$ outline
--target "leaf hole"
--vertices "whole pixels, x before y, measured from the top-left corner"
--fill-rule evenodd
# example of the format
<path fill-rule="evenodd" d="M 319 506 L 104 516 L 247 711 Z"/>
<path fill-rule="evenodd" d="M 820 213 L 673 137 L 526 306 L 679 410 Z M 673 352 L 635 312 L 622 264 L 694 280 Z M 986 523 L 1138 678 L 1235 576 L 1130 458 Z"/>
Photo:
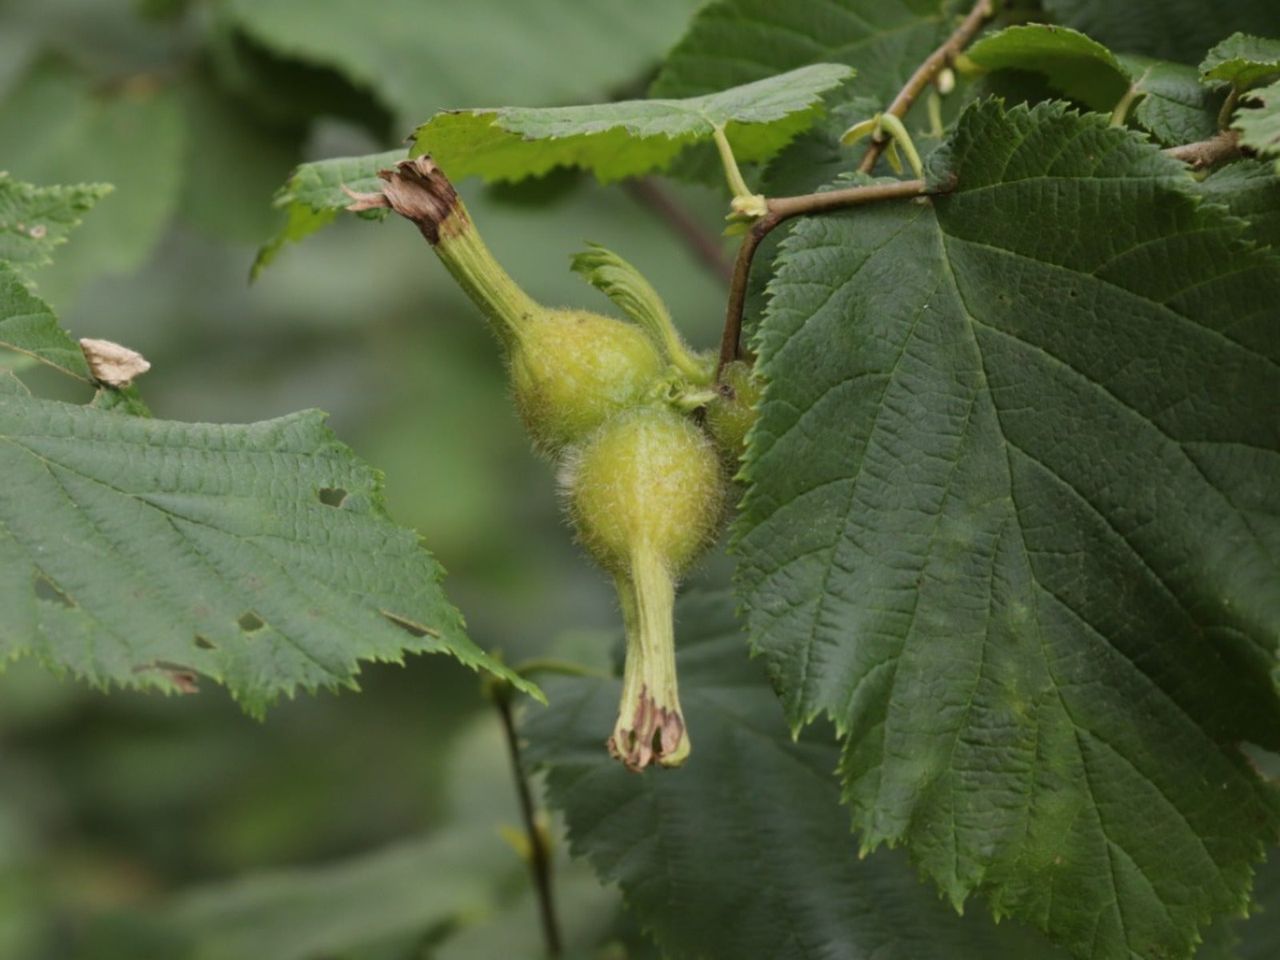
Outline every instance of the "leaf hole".
<path fill-rule="evenodd" d="M 341 507 L 348 495 L 348 491 L 342 488 L 327 488 L 321 488 L 318 492 L 318 497 L 321 503 L 327 506 L 334 507 Z"/>
<path fill-rule="evenodd" d="M 37 598 L 46 602 L 55 603 L 67 608 L 72 608 L 76 606 L 75 602 L 47 576 L 43 574 L 37 574 L 34 581 L 34 591 Z"/>
<path fill-rule="evenodd" d="M 431 636 L 437 639 L 440 635 L 438 631 L 383 609 L 382 614 L 388 621 L 415 637 Z"/>
<path fill-rule="evenodd" d="M 237 623 L 242 631 L 248 633 L 253 633 L 262 629 L 265 625 L 265 621 L 252 610 L 244 613 L 238 618 Z"/>
<path fill-rule="evenodd" d="M 205 636 L 197 634 L 194 638 L 194 642 L 196 647 L 203 650 L 212 650 L 217 649 L 216 644 Z"/>

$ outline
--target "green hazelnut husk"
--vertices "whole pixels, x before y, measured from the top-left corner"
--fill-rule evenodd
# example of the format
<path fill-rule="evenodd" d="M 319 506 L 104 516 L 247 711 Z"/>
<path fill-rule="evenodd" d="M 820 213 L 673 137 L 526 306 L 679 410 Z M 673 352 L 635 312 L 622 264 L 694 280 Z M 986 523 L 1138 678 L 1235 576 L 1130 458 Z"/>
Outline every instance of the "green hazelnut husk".
<path fill-rule="evenodd" d="M 632 770 L 638 771 L 655 762 L 663 766 L 678 766 L 687 759 L 691 746 L 679 700 L 674 647 L 674 597 L 676 580 L 713 540 L 723 512 L 725 483 L 719 456 L 705 434 L 690 420 L 663 406 L 641 406 L 615 416 L 567 459 L 563 478 L 571 517 L 583 544 L 596 561 L 614 575 L 627 633 L 627 653 L 619 715 L 608 744 L 610 752 Z"/>
<path fill-rule="evenodd" d="M 416 224 L 459 285 L 479 308 L 506 348 L 514 399 L 536 447 L 554 458 L 570 444 L 579 443 L 614 414 L 645 399 L 667 366 L 659 349 L 640 328 L 621 320 L 584 310 L 547 308 L 527 295 L 497 261 L 483 241 L 451 183 L 428 156 L 400 162 L 395 169 L 379 172 L 384 184 L 380 193 L 354 194 L 353 210 L 389 207 Z"/>

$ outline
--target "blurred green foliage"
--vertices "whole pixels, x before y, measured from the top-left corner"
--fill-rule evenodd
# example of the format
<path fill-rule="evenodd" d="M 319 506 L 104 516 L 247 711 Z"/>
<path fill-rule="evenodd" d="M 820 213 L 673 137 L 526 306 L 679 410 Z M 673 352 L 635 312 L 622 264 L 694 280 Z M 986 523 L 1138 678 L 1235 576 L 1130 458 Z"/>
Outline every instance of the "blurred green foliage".
<path fill-rule="evenodd" d="M 401 12 L 350 2 L 126 0 L 0 0 L 0 168 L 37 184 L 107 182 L 116 186 L 34 282 L 74 335 L 109 338 L 141 350 L 154 365 L 141 387 L 157 416 L 198 421 L 250 421 L 317 406 L 362 457 L 385 471 L 392 517 L 416 528 L 450 573 L 446 586 L 477 642 L 513 661 L 572 649 L 574 658 L 606 656 L 615 617 L 609 586 L 564 534 L 551 471 L 532 454 L 507 400 L 500 358 L 484 327 L 407 223 L 347 221 L 290 251 L 253 287 L 246 282 L 255 249 L 277 226 L 270 198 L 297 161 L 390 148 L 437 109 L 512 104 L 539 106 L 638 94 L 697 2 L 604 3 L 587 18 L 570 2 L 532 6 L 520 0 L 408 3 Z M 0 674 L 0 956 L 8 960 L 244 956 L 245 890 L 263 889 L 339 929 L 324 956 L 397 959 L 536 955 L 536 916 L 517 851 L 501 837 L 519 822 L 503 746 L 474 675 L 442 658 L 419 658 L 402 667 L 369 667 L 361 695 L 325 695 L 278 705 L 263 725 L 245 718 L 218 688 L 170 699 L 83 689 L 23 662 Z M 508 269 L 541 300 L 605 308 L 605 300 L 568 270 L 570 256 L 592 240 L 617 250 L 654 278 L 692 342 L 713 344 L 723 308 L 723 282 L 700 266 L 669 227 L 626 191 L 566 175 L 512 187 L 461 186 L 477 222 Z M 571 945 L 584 951 L 637 933 L 618 917 L 617 898 L 561 852 L 563 912 Z M 713 230 L 723 210 L 720 195 L 702 188 L 666 185 L 679 202 Z M 87 400 L 26 369 L 21 374 L 39 393 Z M 358 871 L 367 910 L 341 896 L 343 879 Z M 280 869 L 320 865 L 307 882 Z M 576 51 L 581 69 L 565 70 L 566 51 Z M 256 956 L 286 956 L 265 940 Z"/>

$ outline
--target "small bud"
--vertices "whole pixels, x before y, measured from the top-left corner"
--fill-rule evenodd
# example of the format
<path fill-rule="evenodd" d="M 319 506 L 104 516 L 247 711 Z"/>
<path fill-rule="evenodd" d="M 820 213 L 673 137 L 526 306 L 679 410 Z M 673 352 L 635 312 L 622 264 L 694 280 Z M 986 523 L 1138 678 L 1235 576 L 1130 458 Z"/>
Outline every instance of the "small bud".
<path fill-rule="evenodd" d="M 744 452 L 748 431 L 758 418 L 758 406 L 763 387 L 750 365 L 742 361 L 733 361 L 725 366 L 716 389 L 716 396 L 706 407 L 706 427 L 726 461 L 731 467 L 737 464 Z"/>
<path fill-rule="evenodd" d="M 949 67 L 945 67 L 936 74 L 935 85 L 938 93 L 944 96 L 949 94 L 954 90 L 956 83 L 956 76 L 954 70 Z"/>

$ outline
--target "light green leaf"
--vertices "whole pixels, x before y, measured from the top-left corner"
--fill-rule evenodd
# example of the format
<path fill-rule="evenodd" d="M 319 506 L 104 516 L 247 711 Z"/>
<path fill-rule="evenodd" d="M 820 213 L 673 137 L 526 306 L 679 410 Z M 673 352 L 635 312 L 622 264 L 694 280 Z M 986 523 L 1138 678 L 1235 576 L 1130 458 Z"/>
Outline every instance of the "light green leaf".
<path fill-rule="evenodd" d="M 882 205 L 800 222 L 786 243 L 755 346 L 768 387 L 744 471 L 749 485 L 736 536 L 741 591 L 755 648 L 765 657 L 793 725 L 830 715 L 845 739 L 841 767 L 855 826 L 867 847 L 901 843 L 956 904 L 980 889 L 998 914 L 1029 919 L 1081 957 L 1188 957 L 1208 920 L 1246 905 L 1253 864 L 1277 835 L 1276 801 L 1234 744 L 1280 742 L 1280 699 L 1271 678 L 1280 630 L 1280 389 L 1279 262 L 1243 239 L 1244 224 L 1200 199 L 1186 169 L 1137 136 L 1056 104 L 1010 110 L 986 101 L 970 108 L 934 162 L 933 177 L 956 177 L 955 192 L 927 203 Z"/>
<path fill-rule="evenodd" d="M 1212 48 L 1199 67 L 1202 78 L 1207 82 L 1225 82 L 1242 91 L 1280 77 L 1280 40 L 1252 36 L 1242 33 L 1236 33 Z M 1275 26 L 1280 27 L 1280 17 L 1276 17 Z"/>
<path fill-rule="evenodd" d="M 1280 80 L 1268 86 L 1252 91 L 1247 95 L 1245 107 L 1237 111 L 1232 126 L 1240 132 L 1242 145 L 1253 150 L 1261 156 L 1271 156 L 1280 154 Z M 1280 158 L 1276 162 L 1276 170 L 1280 173 Z"/>
<path fill-rule="evenodd" d="M 840 85 L 853 74 L 847 66 L 833 64 L 815 64 L 777 76 L 703 96 L 680 99 L 635 100 L 585 106 L 544 108 L 510 107 L 440 113 L 416 131 L 414 153 L 430 153 L 454 180 L 477 174 L 487 179 L 514 180 L 541 174 L 561 165 L 588 169 L 605 182 L 667 168 L 689 145 L 710 140 L 716 127 L 723 127 L 739 162 L 765 160 L 811 123 L 821 106 L 822 95 Z"/>
<path fill-rule="evenodd" d="M 936 0 L 828 0 L 822 3 L 780 3 L 775 0 L 716 0 L 705 5 L 694 18 L 685 35 L 669 55 L 651 92 L 656 97 L 685 97 L 704 94 L 759 80 L 812 63 L 843 63 L 855 68 L 860 78 L 855 93 L 887 104 L 921 61 L 941 42 L 953 25 Z"/>
<path fill-rule="evenodd" d="M 604 880 L 619 884 L 628 904 L 670 958 L 802 960 L 873 957 L 879 960 L 1002 960 L 1029 957 L 1051 960 L 1060 954 L 1038 937 L 1009 923 L 998 928 L 978 913 L 960 919 L 920 882 L 899 853 L 886 851 L 861 861 L 833 772 L 839 753 L 827 730 L 793 740 L 760 665 L 749 660 L 727 592 L 686 596 L 678 607 L 680 693 L 694 751 L 685 767 L 637 777 L 608 756 L 601 741 L 614 721 L 620 689 L 618 680 L 553 680 L 552 708 L 535 713 L 524 726 L 532 760 L 547 768 L 548 801 L 565 813 L 572 853 L 588 858 Z"/>
<path fill-rule="evenodd" d="M 373 91 L 395 114 L 397 127 L 405 130 L 444 108 L 463 104 L 516 102 L 542 104 L 583 102 L 596 99 L 641 77 L 673 42 L 699 0 L 594 0 L 585 9 L 579 0 L 540 0 L 536 4 L 493 0 L 425 4 L 417 0 L 382 0 L 373 6 L 363 0 L 327 0 L 320 16 L 312 0 L 231 0 L 224 6 L 229 19 L 252 39 L 283 56 L 338 70 L 359 87 Z"/>
<path fill-rule="evenodd" d="M 178 93 L 151 80 L 115 84 L 103 90 L 92 78 L 57 62 L 46 62 L 29 72 L 0 105 L 0 143 L 5 144 L 3 165 L 13 176 L 40 183 L 109 182 L 115 189 L 97 203 L 93 215 L 77 230 L 75 242 L 60 251 L 56 263 L 42 271 L 39 284 L 44 297 L 57 308 L 64 306 L 84 283 L 100 275 L 131 270 L 143 263 L 167 228 L 176 205 L 182 178 L 185 127 Z"/>
<path fill-rule="evenodd" d="M 0 171 L 0 260 L 22 267 L 42 266 L 51 262 L 51 253 L 54 248 L 65 242 L 70 231 L 80 223 L 81 216 L 112 189 L 107 184 L 83 184 L 72 186 L 38 187 L 15 179 Z"/>
<path fill-rule="evenodd" d="M 8 263 L 0 262 L 0 347 L 30 357 L 86 382 L 91 382 L 90 371 L 80 347 L 61 327 L 51 309 L 28 289 L 22 278 Z"/>
<path fill-rule="evenodd" d="M 1213 0 L 1043 0 L 1043 8 L 1060 23 L 1083 32 L 1116 52 L 1139 54 L 1189 64 L 1199 64 L 1207 49 L 1234 31 L 1265 35 L 1276 32 L 1276 9 L 1274 0 L 1232 0 L 1228 3 Z"/>
<path fill-rule="evenodd" d="M 1013 69 L 1026 70 L 1042 74 L 1055 90 L 1096 110 L 1110 111 L 1126 92 L 1132 81 L 1130 73 L 1107 48 L 1078 31 L 1041 24 L 1030 24 L 1010 27 L 980 39 L 966 51 L 970 59 L 989 70 Z"/>
<path fill-rule="evenodd" d="M 360 660 L 400 661 L 404 652 L 442 652 L 531 688 L 485 655 L 465 636 L 460 617 L 439 590 L 440 569 L 413 532 L 391 524 L 382 506 L 381 477 L 335 440 L 316 411 L 245 426 L 164 422 L 49 401 L 0 395 L 0 468 L 6 480 L 0 515 L 0 661 L 26 653 L 97 684 L 182 690 L 200 673 L 223 684 L 255 715 L 278 696 L 319 687 L 354 687 Z"/>
<path fill-rule="evenodd" d="M 406 156 L 406 150 L 400 149 L 366 156 L 334 158 L 300 165 L 276 195 L 274 205 L 285 212 L 286 220 L 277 234 L 259 249 L 251 274 L 255 278 L 276 258 L 287 243 L 296 243 L 330 223 L 351 201 L 343 186 L 358 192 L 374 191 L 379 186 L 378 171 L 391 167 Z M 387 211 L 374 210 L 360 214 L 371 219 L 381 219 Z"/>

